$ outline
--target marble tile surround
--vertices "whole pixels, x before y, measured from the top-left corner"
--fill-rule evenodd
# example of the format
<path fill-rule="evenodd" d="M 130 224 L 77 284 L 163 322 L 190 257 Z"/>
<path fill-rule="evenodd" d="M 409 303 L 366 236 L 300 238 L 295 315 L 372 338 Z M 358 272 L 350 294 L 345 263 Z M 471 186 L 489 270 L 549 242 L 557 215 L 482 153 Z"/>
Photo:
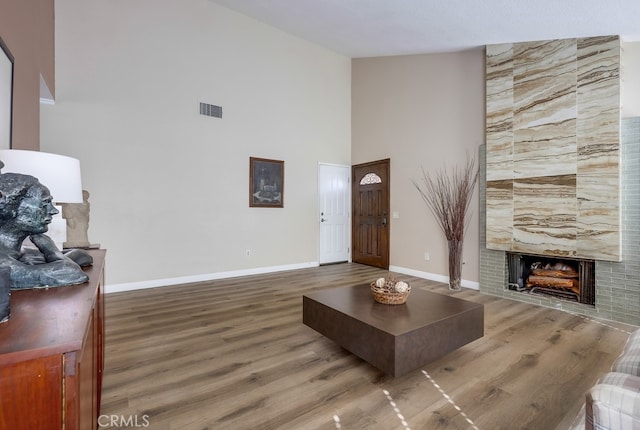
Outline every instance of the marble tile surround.
<path fill-rule="evenodd" d="M 480 291 L 487 294 L 564 310 L 575 313 L 622 322 L 640 326 L 640 117 L 622 119 L 621 124 L 621 210 L 622 261 L 618 262 L 597 260 L 595 264 L 596 280 L 596 289 L 595 306 L 586 305 L 541 295 L 530 294 L 509 290 L 507 286 L 508 275 L 507 271 L 506 252 L 488 249 L 486 242 L 486 227 L 489 222 L 486 211 L 487 181 L 486 145 L 480 146 L 479 157 L 480 162 L 479 201 L 480 233 Z"/>
<path fill-rule="evenodd" d="M 487 122 L 486 131 L 486 208 L 487 212 L 486 241 L 488 249 L 613 261 L 621 260 L 620 211 L 620 43 L 618 36 L 608 36 L 493 45 L 486 46 L 486 63 Z"/>

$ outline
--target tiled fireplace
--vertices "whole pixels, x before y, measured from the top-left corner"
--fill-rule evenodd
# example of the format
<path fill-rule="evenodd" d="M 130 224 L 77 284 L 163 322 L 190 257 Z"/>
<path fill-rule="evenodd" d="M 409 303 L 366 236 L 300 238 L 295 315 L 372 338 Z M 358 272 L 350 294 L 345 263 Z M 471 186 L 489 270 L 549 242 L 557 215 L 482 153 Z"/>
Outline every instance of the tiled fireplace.
<path fill-rule="evenodd" d="M 595 298 L 593 305 L 546 295 L 524 293 L 513 287 L 509 288 L 508 255 L 507 251 L 487 249 L 486 236 L 486 226 L 493 221 L 487 218 L 486 203 L 487 193 L 486 146 L 481 146 L 479 155 L 481 168 L 480 177 L 480 291 L 489 294 L 550 307 L 559 308 L 585 315 L 608 319 L 640 326 L 640 118 L 630 118 L 621 120 L 620 159 L 620 215 L 621 261 L 594 260 Z"/>
<path fill-rule="evenodd" d="M 481 215 L 480 290 L 487 293 L 623 322 L 640 325 L 640 118 L 621 120 L 621 44 L 618 36 L 594 37 L 487 45 L 486 50 L 486 145 L 481 150 L 480 209 Z M 571 270 L 557 274 L 560 279 L 548 278 L 564 266 L 570 266 Z M 585 282 L 590 289 L 582 292 L 576 286 Z M 582 275 L 593 279 L 583 282 Z M 571 300 L 574 293 L 579 299 Z"/>

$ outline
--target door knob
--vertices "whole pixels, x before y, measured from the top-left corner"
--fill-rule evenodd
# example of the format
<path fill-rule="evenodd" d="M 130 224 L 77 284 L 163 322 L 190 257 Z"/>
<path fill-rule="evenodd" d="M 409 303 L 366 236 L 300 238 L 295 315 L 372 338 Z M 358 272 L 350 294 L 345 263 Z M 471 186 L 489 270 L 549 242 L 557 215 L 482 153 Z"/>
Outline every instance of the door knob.
<path fill-rule="evenodd" d="M 325 222 L 326 221 L 323 217 L 322 219 L 321 217 L 320 222 Z"/>

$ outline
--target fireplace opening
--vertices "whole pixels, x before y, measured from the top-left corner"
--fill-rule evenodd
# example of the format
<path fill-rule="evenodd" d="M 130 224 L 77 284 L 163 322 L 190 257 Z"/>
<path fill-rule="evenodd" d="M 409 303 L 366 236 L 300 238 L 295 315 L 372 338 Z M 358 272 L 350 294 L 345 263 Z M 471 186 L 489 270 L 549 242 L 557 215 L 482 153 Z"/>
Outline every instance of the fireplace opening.
<path fill-rule="evenodd" d="M 508 289 L 525 293 L 538 294 L 590 305 L 595 305 L 595 261 L 558 257 L 541 256 L 516 253 L 507 253 L 508 275 Z"/>

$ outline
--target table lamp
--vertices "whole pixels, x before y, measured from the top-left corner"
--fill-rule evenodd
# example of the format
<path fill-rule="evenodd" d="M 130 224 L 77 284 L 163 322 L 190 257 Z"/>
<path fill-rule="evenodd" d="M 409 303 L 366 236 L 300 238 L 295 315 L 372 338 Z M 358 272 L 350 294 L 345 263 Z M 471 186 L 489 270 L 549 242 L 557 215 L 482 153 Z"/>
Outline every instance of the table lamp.
<path fill-rule="evenodd" d="M 53 219 L 46 234 L 52 239 L 61 251 L 66 240 L 66 222 L 62 216 L 62 209 L 58 204 L 63 203 L 82 203 L 83 199 L 80 166 L 79 160 L 66 156 L 38 151 L 7 149 L 0 151 L 0 161 L 5 164 L 0 173 L 19 173 L 34 176 L 44 185 L 48 188 L 59 212 Z"/>

